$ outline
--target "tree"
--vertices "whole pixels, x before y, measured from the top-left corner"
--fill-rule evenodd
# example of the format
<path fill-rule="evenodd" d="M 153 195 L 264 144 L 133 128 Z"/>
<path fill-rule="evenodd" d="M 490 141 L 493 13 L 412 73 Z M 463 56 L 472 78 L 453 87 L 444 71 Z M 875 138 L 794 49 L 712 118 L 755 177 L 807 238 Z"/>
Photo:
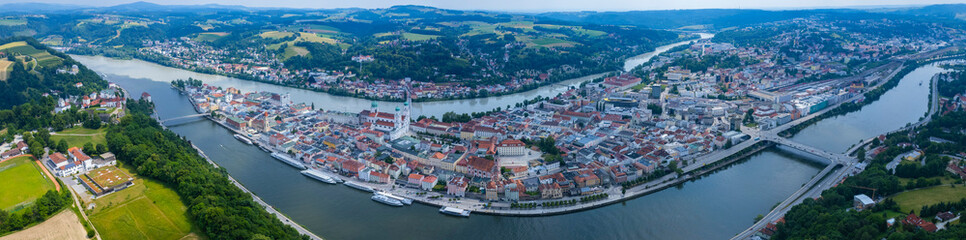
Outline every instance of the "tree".
<path fill-rule="evenodd" d="M 45 152 L 44 153 L 44 148 L 42 144 L 37 141 L 33 141 L 29 144 L 29 150 L 32 155 L 38 159 L 43 157 Z"/>
<path fill-rule="evenodd" d="M 82 150 L 88 153 L 94 153 L 96 150 L 91 142 L 88 142 L 83 145 Z"/>
<path fill-rule="evenodd" d="M 729 149 L 734 146 L 733 145 L 732 141 L 729 138 L 729 141 L 728 139 L 724 145 L 724 149 Z"/>
<path fill-rule="evenodd" d="M 97 154 L 101 154 L 109 152 L 108 151 L 108 149 L 106 145 L 102 143 L 100 143 L 96 145 Z"/>
<path fill-rule="evenodd" d="M 65 139 L 61 139 L 58 143 L 56 147 L 56 151 L 63 153 L 65 153 L 67 152 L 69 147 L 67 142 Z"/>

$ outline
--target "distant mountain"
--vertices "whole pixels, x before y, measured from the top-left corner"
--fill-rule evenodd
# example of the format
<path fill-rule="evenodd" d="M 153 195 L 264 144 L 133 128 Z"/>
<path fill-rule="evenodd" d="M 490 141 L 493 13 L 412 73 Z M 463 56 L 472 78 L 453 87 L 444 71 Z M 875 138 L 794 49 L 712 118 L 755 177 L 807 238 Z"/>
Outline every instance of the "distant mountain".
<path fill-rule="evenodd" d="M 0 12 L 23 12 L 27 13 L 46 12 L 51 12 L 73 10 L 91 8 L 91 6 L 64 4 L 36 3 L 9 3 L 0 5 Z"/>
<path fill-rule="evenodd" d="M 612 12 L 554 12 L 539 14 L 537 16 L 567 21 L 612 25 L 632 25 L 660 29 L 718 30 L 723 28 L 748 25 L 807 16 L 811 13 L 804 11 L 776 11 L 729 9 L 697 9 L 695 10 L 666 10 L 644 11 Z"/>
<path fill-rule="evenodd" d="M 881 9 L 871 10 L 871 11 L 887 13 L 910 15 L 917 16 L 924 16 L 948 19 L 966 20 L 966 4 L 944 4 L 940 5 L 932 5 L 920 7 L 906 8 Z"/>
<path fill-rule="evenodd" d="M 225 5 L 215 4 L 193 5 L 163 5 L 147 2 L 140 1 L 131 3 L 112 6 L 94 9 L 95 12 L 186 12 L 202 10 L 249 10 L 249 8 L 241 5 Z"/>

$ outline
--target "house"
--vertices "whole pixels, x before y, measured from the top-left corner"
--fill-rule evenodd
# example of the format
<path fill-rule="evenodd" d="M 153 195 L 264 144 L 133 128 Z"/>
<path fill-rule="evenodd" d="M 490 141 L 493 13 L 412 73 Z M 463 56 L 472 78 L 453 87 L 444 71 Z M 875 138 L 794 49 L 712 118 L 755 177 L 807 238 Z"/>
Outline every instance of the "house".
<path fill-rule="evenodd" d="M 433 188 L 437 183 L 438 178 L 436 176 L 428 175 L 422 179 L 421 185 L 421 189 L 425 191 L 429 191 L 433 190 Z"/>
<path fill-rule="evenodd" d="M 468 180 L 464 177 L 461 176 L 457 177 L 451 178 L 446 187 L 447 189 L 447 194 L 459 197 L 464 197 L 466 190 L 468 186 Z"/>
<path fill-rule="evenodd" d="M 417 188 L 421 186 L 422 181 L 425 176 L 422 175 L 417 173 L 411 173 L 410 175 L 409 173 L 407 184 L 408 186 Z"/>
<path fill-rule="evenodd" d="M 49 155 L 47 161 L 45 161 L 48 168 L 52 170 L 55 174 L 55 175 L 63 177 L 73 175 L 79 173 L 83 170 L 83 163 L 78 161 L 72 161 L 66 156 L 61 153 L 57 152 Z"/>
<path fill-rule="evenodd" d="M 495 181 L 492 181 L 488 182 L 485 188 L 485 200 L 491 201 L 495 201 L 498 200 L 498 189 L 497 184 Z"/>
<path fill-rule="evenodd" d="M 467 160 L 467 174 L 471 176 L 477 177 L 488 178 L 493 178 L 496 174 L 497 170 L 495 161 L 475 156 L 470 156 Z"/>
<path fill-rule="evenodd" d="M 507 201 L 519 201 L 520 199 L 520 192 L 523 188 L 522 184 L 520 184 L 516 182 L 511 182 L 513 183 L 506 184 L 504 187 L 504 191 L 505 191 L 504 195 Z"/>
<path fill-rule="evenodd" d="M 563 192 L 561 187 L 556 183 L 552 183 L 548 184 L 541 184 L 539 188 L 541 194 L 541 198 L 544 199 L 551 199 L 562 198 L 563 196 Z"/>
<path fill-rule="evenodd" d="M 347 160 L 342 163 L 342 165 L 341 172 L 347 176 L 358 176 L 362 171 L 365 167 L 365 165 L 357 161 L 353 160 Z"/>
<path fill-rule="evenodd" d="M 864 194 L 858 194 L 860 195 L 855 195 L 853 199 L 854 207 L 856 210 L 860 211 L 871 208 L 875 205 L 875 203 L 871 198 Z"/>
<path fill-rule="evenodd" d="M 932 222 L 926 221 L 920 218 L 915 214 L 911 213 L 903 220 L 902 221 L 903 224 L 908 225 L 917 226 L 917 227 L 929 232 L 934 232 L 938 229 L 937 228 Z"/>
<path fill-rule="evenodd" d="M 373 171 L 369 173 L 369 181 L 371 182 L 386 183 L 390 183 L 390 177 L 388 174 L 376 171 Z"/>
<path fill-rule="evenodd" d="M 522 141 L 514 139 L 507 139 L 500 142 L 497 147 L 497 151 L 500 156 L 521 156 L 525 154 L 524 149 L 525 151 L 525 145 Z"/>
<path fill-rule="evenodd" d="M 948 221 L 956 217 L 957 216 L 950 211 L 946 211 L 948 212 L 941 212 L 936 215 L 936 219 L 939 221 Z"/>

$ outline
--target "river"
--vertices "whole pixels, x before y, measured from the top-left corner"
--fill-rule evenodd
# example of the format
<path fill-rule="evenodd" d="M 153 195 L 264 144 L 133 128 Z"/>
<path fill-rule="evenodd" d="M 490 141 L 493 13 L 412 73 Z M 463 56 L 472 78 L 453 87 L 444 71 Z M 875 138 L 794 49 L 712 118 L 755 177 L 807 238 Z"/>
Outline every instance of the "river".
<path fill-rule="evenodd" d="M 168 67 L 153 63 L 140 60 L 122 60 L 99 56 L 88 56 L 72 55 L 71 57 L 97 72 L 166 83 L 179 79 L 196 78 L 210 85 L 225 87 L 235 87 L 243 92 L 264 91 L 279 93 L 289 93 L 293 102 L 302 102 L 315 105 L 318 109 L 355 112 L 371 108 L 372 100 L 333 95 L 325 93 L 256 82 L 218 75 L 206 74 Z M 413 116 L 434 116 L 441 117 L 445 112 L 468 113 L 489 111 L 499 107 L 510 106 L 539 96 L 550 97 L 566 91 L 571 87 L 578 86 L 583 82 L 602 76 L 602 73 L 588 76 L 566 80 L 529 91 L 501 96 L 482 98 L 444 101 L 420 102 L 413 103 L 412 110 Z M 646 62 L 651 58 L 676 46 L 687 43 L 691 41 L 684 41 L 658 47 L 655 51 L 629 58 L 625 64 L 625 68 L 632 67 Z M 401 102 L 393 102 L 377 101 L 381 109 L 388 111 L 397 107 L 403 107 Z M 714 34 L 700 34 L 700 38 L 711 38 Z"/>
<path fill-rule="evenodd" d="M 824 150 L 832 152 L 844 152 L 853 145 L 862 140 L 868 139 L 903 127 L 910 123 L 918 122 L 928 110 L 928 97 L 930 90 L 930 80 L 932 76 L 945 71 L 933 63 L 916 69 L 902 78 L 897 86 L 881 96 L 879 100 L 864 106 L 861 110 L 823 120 L 802 130 L 790 139 Z"/>
<path fill-rule="evenodd" d="M 338 185 L 327 185 L 304 177 L 296 170 L 275 160 L 257 148 L 235 140 L 229 131 L 212 122 L 201 119 L 168 123 L 171 130 L 189 139 L 237 180 L 274 207 L 318 235 L 328 239 L 372 239 L 383 238 L 406 239 L 679 239 L 726 239 L 750 226 L 755 215 L 764 214 L 814 176 L 822 167 L 804 154 L 772 148 L 751 156 L 748 160 L 681 186 L 601 208 L 569 214 L 543 217 L 504 217 L 475 214 L 469 218 L 455 218 L 438 214 L 437 208 L 418 204 L 398 209 L 368 201 L 369 194 Z M 98 57 L 77 56 L 78 60 L 125 88 L 134 96 L 146 91 L 151 94 L 161 119 L 194 114 L 186 98 L 170 88 L 168 82 L 173 79 L 191 77 L 206 77 L 205 82 L 221 86 L 232 86 L 247 91 L 257 90 L 291 92 L 295 100 L 313 99 L 317 106 L 344 105 L 369 104 L 368 100 L 331 96 L 326 94 L 216 76 L 198 74 L 135 60 L 114 60 Z M 927 92 L 920 91 L 915 78 L 927 79 L 932 76 L 920 69 L 914 72 L 896 88 L 883 96 L 881 102 L 906 101 L 910 110 L 897 112 L 887 106 L 879 107 L 874 103 L 853 114 L 869 114 L 861 116 L 886 116 L 903 119 L 891 125 L 875 126 L 868 124 L 849 125 L 849 115 L 825 120 L 797 135 L 796 139 L 821 139 L 820 131 L 810 130 L 825 124 L 837 125 L 856 131 L 855 140 L 841 140 L 843 151 L 850 144 L 878 131 L 889 131 L 891 126 L 901 127 L 905 120 L 913 121 L 923 114 Z M 485 109 L 516 103 L 508 99 L 521 100 L 537 95 L 520 94 L 486 99 L 437 102 L 443 109 L 422 111 L 455 111 L 468 112 L 467 108 Z M 533 91 L 552 94 L 554 86 Z"/>

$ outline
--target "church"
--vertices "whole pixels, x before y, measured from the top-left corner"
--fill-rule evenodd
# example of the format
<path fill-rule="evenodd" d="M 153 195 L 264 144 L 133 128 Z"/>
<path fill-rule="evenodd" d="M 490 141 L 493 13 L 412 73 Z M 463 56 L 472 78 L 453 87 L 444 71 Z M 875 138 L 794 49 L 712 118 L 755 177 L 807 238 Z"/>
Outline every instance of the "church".
<path fill-rule="evenodd" d="M 364 110 L 358 114 L 360 123 L 367 125 L 370 129 L 386 133 L 387 140 L 391 141 L 397 139 L 406 135 L 409 131 L 411 111 L 410 108 L 410 101 L 406 101 L 403 108 L 396 107 L 394 113 L 386 112 L 379 112 L 377 103 L 373 102 L 370 110 Z"/>

